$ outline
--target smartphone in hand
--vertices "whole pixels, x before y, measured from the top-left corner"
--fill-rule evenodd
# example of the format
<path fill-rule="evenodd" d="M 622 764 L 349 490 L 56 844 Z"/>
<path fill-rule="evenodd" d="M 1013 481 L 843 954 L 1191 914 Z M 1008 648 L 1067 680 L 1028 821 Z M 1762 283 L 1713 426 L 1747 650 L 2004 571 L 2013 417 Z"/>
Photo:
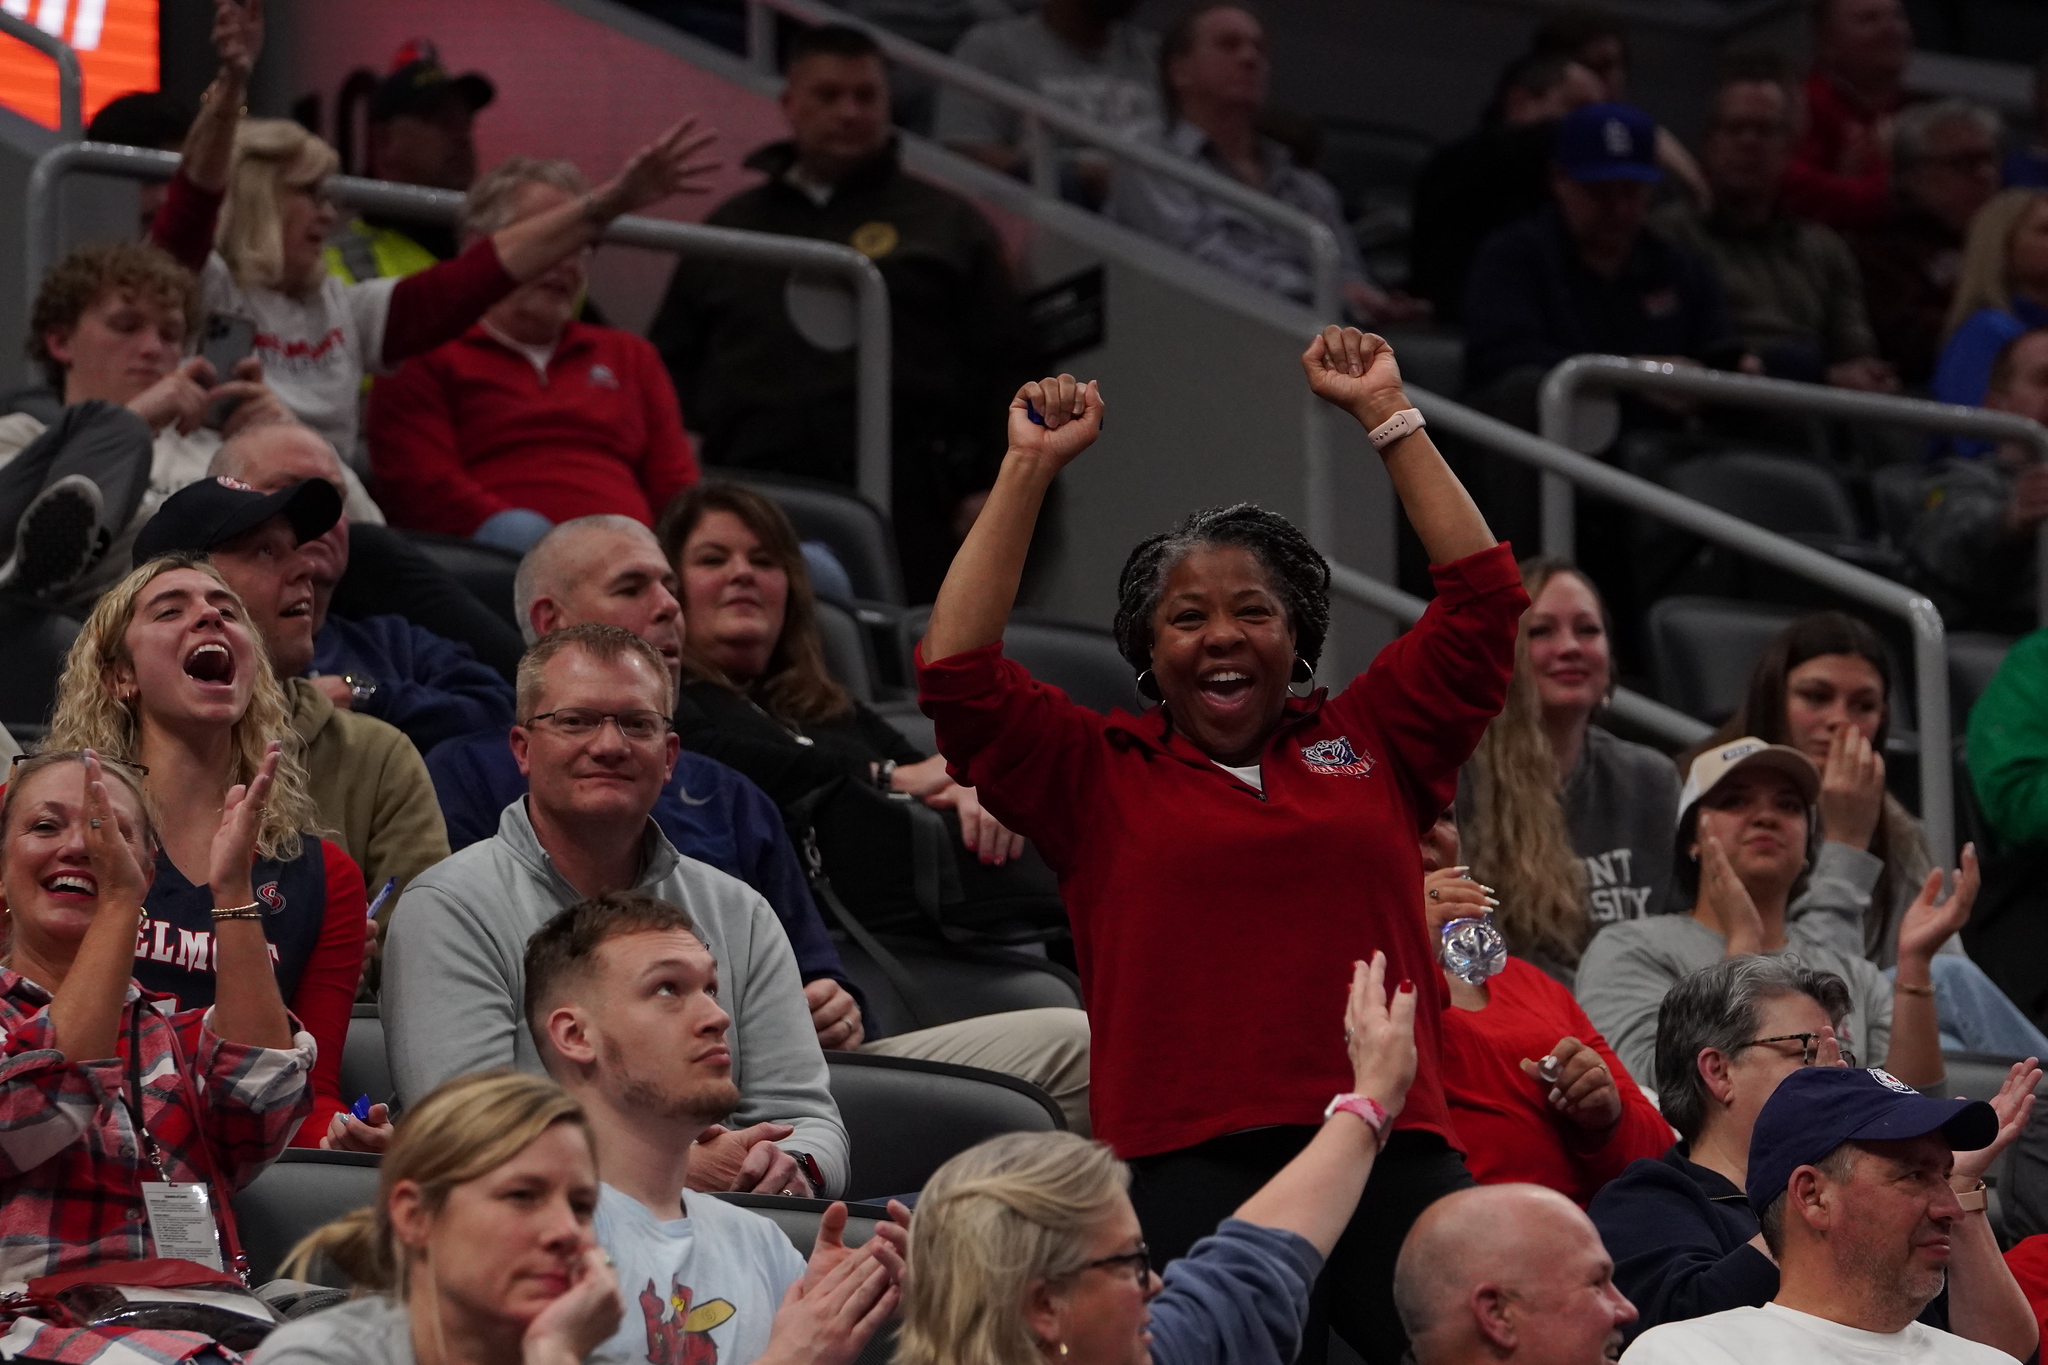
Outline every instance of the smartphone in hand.
<path fill-rule="evenodd" d="M 217 384 L 229 381 L 238 363 L 252 354 L 255 331 L 253 323 L 245 319 L 219 314 L 210 314 L 205 322 L 199 354 L 213 367 Z M 223 397 L 209 404 L 203 424 L 217 430 L 222 428 L 242 400 L 238 397 Z"/>

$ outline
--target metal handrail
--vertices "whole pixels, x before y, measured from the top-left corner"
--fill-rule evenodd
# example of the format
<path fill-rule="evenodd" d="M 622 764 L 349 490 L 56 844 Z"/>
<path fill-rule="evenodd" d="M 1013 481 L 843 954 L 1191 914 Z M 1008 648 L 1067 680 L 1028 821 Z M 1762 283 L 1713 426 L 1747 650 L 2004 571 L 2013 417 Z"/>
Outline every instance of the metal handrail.
<path fill-rule="evenodd" d="M 813 0 L 747 0 L 749 58 L 757 71 L 770 77 L 775 73 L 775 11 L 813 25 L 843 25 L 868 33 L 889 60 L 1022 115 L 1033 165 L 1032 186 L 1043 195 L 1057 199 L 1057 181 L 1047 128 L 1305 238 L 1312 265 L 1312 309 L 1318 326 L 1341 318 L 1338 286 L 1342 257 L 1335 234 L 1318 219 L 1239 182 L 1122 133 L 1106 129 L 1048 99 L 903 38 L 878 25 Z M 1325 417 L 1318 399 L 1305 395 L 1304 418 L 1305 507 L 1308 537 L 1327 552 L 1335 548 L 1337 488 Z"/>
<path fill-rule="evenodd" d="M 57 36 L 16 15 L 0 9 L 0 33 L 17 39 L 49 55 L 56 64 L 59 88 L 59 132 L 70 138 L 79 138 L 83 129 L 82 102 L 82 70 L 75 50 Z"/>
<path fill-rule="evenodd" d="M 1591 383 L 1683 393 L 1704 399 L 1736 391 L 1716 384 L 1738 377 L 1610 356 L 1578 356 L 1561 363 L 1546 380 L 1541 393 L 1542 439 L 1468 410 L 1441 425 L 1470 428 L 1472 439 L 1545 472 L 1544 549 L 1547 554 L 1571 557 L 1570 484 L 1672 523 L 1697 535 L 1905 620 L 1913 639 L 1920 754 L 1921 818 L 1931 853 L 1943 867 L 1953 861 L 1955 824 L 1945 628 L 1931 600 L 1897 583 L 1572 450 L 1556 438 L 1571 435 L 1572 403 L 1580 386 Z M 1757 406 L 1791 406 L 1781 389 L 1811 387 L 1743 377 L 1772 389 L 1750 391 Z M 1424 414 L 1434 423 L 1439 415 L 1425 405 Z"/>
<path fill-rule="evenodd" d="M 887 286 L 873 262 L 850 247 L 809 239 L 628 216 L 609 224 L 602 241 L 756 264 L 776 265 L 834 275 L 849 281 L 855 293 L 857 332 L 856 370 L 858 479 L 860 492 L 884 510 L 891 508 L 891 324 Z M 177 154 L 80 141 L 53 149 L 38 160 L 30 175 L 26 197 L 28 296 L 33 299 L 49 266 L 56 260 L 59 244 L 57 184 L 70 173 L 93 172 L 149 180 L 169 180 L 180 162 Z M 336 203 L 435 222 L 456 222 L 465 198 L 454 192 L 334 175 L 324 183 Z"/>
<path fill-rule="evenodd" d="M 1542 387 L 1540 428 L 1547 437 L 1592 455 L 1612 438 L 1606 413 L 1595 431 L 1576 433 L 1578 396 L 1589 387 L 1655 389 L 1701 399 L 1709 403 L 1906 426 L 1934 433 L 2020 442 L 2032 446 L 2038 459 L 2048 463 L 2048 427 L 2016 414 L 1928 400 L 1859 392 L 1832 387 L 1606 355 L 1577 355 L 1551 370 Z M 1546 475 L 1543 498 L 1545 553 L 1567 553 L 1573 536 L 1571 498 L 1564 482 Z M 2036 589 L 2038 621 L 2048 625 L 2048 573 L 2038 573 Z M 2038 547 L 2040 564 L 2048 567 L 2048 527 L 2043 528 Z"/>
<path fill-rule="evenodd" d="M 1629 689 L 1616 686 L 1608 702 L 1612 716 L 1681 748 L 1697 745 L 1712 733 L 1712 728 L 1696 718 Z M 1429 603 L 1420 598 L 1351 567 L 1331 561 L 1331 586 L 1338 594 L 1388 615 L 1406 627 L 1420 618 Z"/>

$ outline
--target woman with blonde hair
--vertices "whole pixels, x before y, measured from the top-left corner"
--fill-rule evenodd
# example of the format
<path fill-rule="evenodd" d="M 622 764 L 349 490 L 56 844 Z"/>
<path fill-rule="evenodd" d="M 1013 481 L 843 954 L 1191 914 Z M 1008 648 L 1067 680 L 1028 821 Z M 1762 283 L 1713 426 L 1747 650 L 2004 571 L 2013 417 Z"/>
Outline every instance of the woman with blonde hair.
<path fill-rule="evenodd" d="M 327 1365 L 342 1360 L 380 1365 L 577 1365 L 616 1330 L 624 1314 L 616 1275 L 592 1232 L 599 1184 L 584 1111 L 560 1087 L 542 1077 L 496 1070 L 450 1080 L 408 1111 L 380 1165 L 377 1202 L 318 1230 L 296 1246 L 282 1269 L 286 1276 L 303 1275 L 318 1258 L 330 1259 L 360 1289 L 381 1291 L 292 1323 L 269 1335 L 252 1358 L 261 1365 Z"/>
<path fill-rule="evenodd" d="M 278 990 L 318 1044 L 314 1108 L 294 1142 L 377 1150 L 389 1128 L 373 1109 L 368 1125 L 348 1116 L 339 1088 L 340 1061 L 364 954 L 366 906 L 362 874 L 341 847 L 316 835 L 317 818 L 286 700 L 240 601 L 205 559 L 167 554 L 138 567 L 99 600 L 72 647 L 61 677 L 48 748 L 90 750 L 136 768 L 162 827 L 133 967 L 137 981 L 196 1010 L 214 1002 L 225 955 L 218 931 L 222 915 L 258 923 L 271 946 Z M 246 875 L 225 882 L 211 856 L 236 788 L 255 781 L 269 753 L 278 753 Z M 315 480 L 314 496 L 335 497 L 332 488 Z"/>
<path fill-rule="evenodd" d="M 1992 365 L 2002 347 L 2024 332 L 2048 325 L 2048 190 L 2017 188 L 1999 192 L 1972 218 L 1965 242 L 1961 277 L 1944 328 L 1944 341 L 1931 385 L 1931 395 L 1939 401 L 1981 407 L 1987 394 Z M 1987 442 L 1971 442 L 1957 452 L 1972 455 L 1991 449 Z"/>
<path fill-rule="evenodd" d="M 564 259 L 594 245 L 611 221 L 679 193 L 702 193 L 702 178 L 717 165 L 700 157 L 714 137 L 685 117 L 633 155 L 615 177 L 584 195 L 490 235 L 454 259 L 405 278 L 346 283 L 326 272 L 322 250 L 338 216 L 323 186 L 339 165 L 331 146 L 291 120 L 243 120 L 240 91 L 262 42 L 262 6 L 216 0 L 215 42 L 222 68 L 185 143 L 182 164 L 152 227 L 152 239 L 199 275 L 207 311 L 253 324 L 255 351 L 271 386 L 301 420 L 318 430 L 347 461 L 355 456 L 361 380 L 462 334 L 494 303 Z"/>
<path fill-rule="evenodd" d="M 1612 691 L 1610 632 L 1603 602 L 1588 578 L 1563 561 L 1534 557 L 1519 566 L 1530 601 L 1517 635 L 1514 673 L 1503 712 L 1488 727 L 1461 784 L 1456 816 L 1471 858 L 1470 874 L 1499 901 L 1494 915 L 1511 954 L 1527 959 L 1567 985 L 1585 944 L 1601 927 L 1663 911 L 1671 874 L 1670 832 L 1676 816 L 1680 782 L 1671 760 L 1655 750 L 1619 738 L 1593 722 Z"/>
<path fill-rule="evenodd" d="M 1353 1071 L 1354 1093 L 1334 1099 L 1319 1132 L 1293 1160 L 1245 1197 L 1230 1217 L 1161 1275 L 1155 1272 L 1128 1191 L 1132 1175 L 1108 1147 L 1069 1133 L 1014 1134 L 992 1139 L 948 1161 L 926 1182 L 911 1222 L 907 1279 L 896 1365 L 1125 1365 L 1148 1358 L 1160 1365 L 1227 1359 L 1241 1365 L 1284 1365 L 1297 1359 L 1317 1277 L 1352 1217 L 1392 1118 L 1399 1113 L 1416 1070 L 1414 986 L 1406 981 L 1389 997 L 1384 990 L 1385 956 L 1376 952 L 1371 963 L 1355 963 L 1343 1032 Z M 1321 1359 L 1319 1342 L 1303 1358 Z"/>
<path fill-rule="evenodd" d="M 266 961 L 265 940 L 256 922 L 238 913 L 217 926 L 223 983 L 208 1009 L 188 1008 L 139 986 L 132 974 L 157 835 L 148 806 L 132 771 L 88 751 L 44 752 L 17 763 L 0 804 L 0 900 L 8 930 L 0 970 L 0 1113 L 0 1289 L 15 1291 L 39 1277 L 98 1265 L 174 1256 L 232 1270 L 239 1252 L 230 1199 L 275 1159 L 307 1110 L 312 1040 L 295 1032 Z M 133 1328 L 55 1326 L 40 1320 L 35 1302 L 11 1297 L 0 1308 L 0 1349 L 9 1359 L 95 1359 Z M 223 886 L 246 898 L 248 869 L 279 756 L 274 746 L 250 783 L 233 788 L 207 857 Z M 207 1213 L 183 1228 L 160 1222 L 152 1191 L 202 1192 Z M 142 1349 L 155 1360 L 202 1358 L 165 1352 L 175 1342 L 196 1351 L 209 1343 L 153 1333 Z"/>

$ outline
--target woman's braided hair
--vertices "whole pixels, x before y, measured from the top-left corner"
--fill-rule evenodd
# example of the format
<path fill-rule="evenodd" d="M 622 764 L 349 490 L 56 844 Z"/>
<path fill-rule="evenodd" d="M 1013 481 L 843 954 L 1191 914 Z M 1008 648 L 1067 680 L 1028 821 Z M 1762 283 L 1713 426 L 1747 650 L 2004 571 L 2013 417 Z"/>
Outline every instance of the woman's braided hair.
<path fill-rule="evenodd" d="M 1119 604 L 1112 628 L 1120 653 L 1140 674 L 1151 667 L 1152 619 L 1172 570 L 1190 553 L 1205 546 L 1236 545 L 1251 551 L 1268 573 L 1273 590 L 1281 598 L 1295 636 L 1297 653 L 1313 668 L 1319 658 L 1329 627 L 1329 565 L 1304 534 L 1286 518 L 1248 502 L 1193 512 L 1172 530 L 1150 537 L 1133 549 L 1119 577 Z"/>

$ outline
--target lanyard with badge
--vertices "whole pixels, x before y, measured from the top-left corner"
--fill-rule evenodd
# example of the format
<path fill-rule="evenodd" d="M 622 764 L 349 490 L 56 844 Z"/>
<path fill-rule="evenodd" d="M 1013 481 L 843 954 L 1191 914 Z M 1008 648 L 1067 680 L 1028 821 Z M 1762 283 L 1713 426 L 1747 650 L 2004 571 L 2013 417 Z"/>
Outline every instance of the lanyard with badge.
<path fill-rule="evenodd" d="M 144 1119 L 139 1016 L 144 1006 L 139 1001 L 129 1016 L 128 1086 L 124 1097 L 141 1151 L 154 1173 L 144 1172 L 140 1185 L 156 1256 L 192 1261 L 217 1271 L 225 1269 L 211 1191 L 204 1182 L 175 1182 L 167 1178 L 162 1150 L 148 1130 Z"/>

